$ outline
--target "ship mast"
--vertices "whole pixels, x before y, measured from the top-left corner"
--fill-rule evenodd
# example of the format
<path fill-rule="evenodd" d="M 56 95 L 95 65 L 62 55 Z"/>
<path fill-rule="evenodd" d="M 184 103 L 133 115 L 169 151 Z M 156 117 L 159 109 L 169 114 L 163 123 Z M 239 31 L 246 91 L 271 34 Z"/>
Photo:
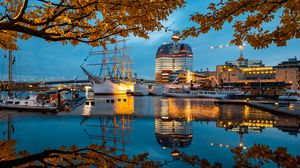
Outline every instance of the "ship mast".
<path fill-rule="evenodd" d="M 8 92 L 8 96 L 11 97 L 12 97 L 13 93 L 12 92 L 12 86 L 11 88 L 12 84 L 12 71 L 13 59 L 12 50 L 9 50 L 9 57 L 8 72 L 8 87 L 9 85 Z"/>
<path fill-rule="evenodd" d="M 130 57 L 128 52 L 128 72 L 127 72 L 128 73 L 127 76 L 128 76 L 128 79 L 129 81 L 132 81 L 132 77 L 131 77 L 131 66 L 130 66 L 131 65 L 131 60 L 130 60 Z M 128 51 L 129 52 L 129 51 Z"/>
<path fill-rule="evenodd" d="M 126 46 L 125 45 L 125 39 L 123 39 L 123 48 L 124 48 L 122 52 L 122 71 L 121 69 L 122 73 L 122 79 L 124 82 L 125 78 L 126 67 L 125 64 L 125 53 L 126 55 L 125 50 Z"/>
<path fill-rule="evenodd" d="M 128 48 L 126 45 L 126 39 L 118 40 L 116 36 L 115 38 L 115 42 L 111 43 L 113 42 L 107 43 L 110 45 L 110 49 L 105 46 L 102 51 L 96 51 L 90 52 L 90 54 L 85 60 L 86 63 L 89 56 L 102 56 L 102 62 L 98 63 L 88 63 L 84 65 L 86 66 L 101 66 L 100 69 L 100 76 L 104 78 L 101 79 L 109 79 L 116 82 L 119 80 L 125 81 L 127 80 L 131 81 L 132 80 L 131 75 L 131 71 L 129 53 Z M 117 44 L 119 43 L 123 42 L 122 43 L 124 44 Z"/>
<path fill-rule="evenodd" d="M 103 77 L 105 81 L 106 79 L 106 59 L 107 49 L 108 48 L 104 47 L 103 58 L 103 66 L 102 64 L 103 68 Z"/>
<path fill-rule="evenodd" d="M 115 53 L 113 54 L 115 54 L 113 58 L 114 62 L 113 73 L 114 77 L 114 81 L 116 81 L 117 77 L 117 71 L 118 67 L 117 60 L 117 50 L 118 52 L 117 41 L 115 44 Z"/>

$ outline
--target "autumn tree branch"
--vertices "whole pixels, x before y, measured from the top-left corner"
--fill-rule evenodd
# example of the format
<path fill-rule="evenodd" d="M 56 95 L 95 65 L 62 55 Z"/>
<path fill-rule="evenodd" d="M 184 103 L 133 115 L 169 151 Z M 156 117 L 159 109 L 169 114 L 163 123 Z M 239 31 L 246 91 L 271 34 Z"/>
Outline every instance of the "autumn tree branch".
<path fill-rule="evenodd" d="M 269 47 L 270 44 L 274 43 L 278 46 L 285 46 L 287 41 L 291 39 L 300 37 L 299 29 L 300 25 L 300 10 L 299 12 L 300 5 L 299 0 L 262 0 L 264 1 L 256 0 L 227 0 L 226 2 L 222 1 L 216 4 L 215 3 L 211 3 L 208 8 L 211 12 L 204 14 L 196 13 L 189 19 L 192 21 L 199 24 L 198 28 L 194 26 L 183 31 L 183 37 L 192 36 L 198 36 L 202 34 L 208 33 L 210 29 L 221 30 L 225 23 L 230 23 L 234 20 L 236 21 L 232 26 L 234 30 L 232 44 L 241 45 L 245 40 L 256 49 Z M 276 16 L 280 20 L 280 24 L 273 29 L 269 30 L 266 28 L 265 23 L 268 23 L 275 19 Z M 245 20 L 239 16 L 248 16 Z M 281 17 L 277 15 L 281 13 Z"/>
<path fill-rule="evenodd" d="M 55 1 L 41 0 L 30 6 L 35 6 L 34 10 L 28 8 L 28 0 L 14 0 L 2 4 L 7 9 L 9 14 L 3 15 L 0 19 L 0 32 L 10 32 L 17 35 L 10 38 L 15 39 L 27 39 L 33 36 L 42 38 L 48 41 L 59 41 L 65 44 L 69 42 L 75 45 L 81 42 L 87 43 L 93 46 L 101 45 L 113 35 L 127 36 L 131 33 L 136 36 L 147 38 L 149 32 L 162 29 L 162 25 L 161 21 L 166 20 L 168 16 L 175 10 L 184 6 L 184 0 L 154 0 L 150 1 L 142 0 L 129 0 L 125 1 L 119 0 L 114 1 L 100 0 L 92 0 L 88 1 L 76 0 L 65 0 Z M 11 45 L 2 45 L 1 48 L 8 49 L 15 49 L 16 44 Z M 0 39 L 1 43 L 4 43 L 4 40 Z"/>

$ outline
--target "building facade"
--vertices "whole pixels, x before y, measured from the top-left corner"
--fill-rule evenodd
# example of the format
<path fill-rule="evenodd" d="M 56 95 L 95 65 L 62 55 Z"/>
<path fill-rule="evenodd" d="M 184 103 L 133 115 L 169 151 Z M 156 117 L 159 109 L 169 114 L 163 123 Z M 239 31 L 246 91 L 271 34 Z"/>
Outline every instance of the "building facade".
<path fill-rule="evenodd" d="M 265 66 L 261 60 L 248 60 L 241 57 L 235 61 L 229 61 L 225 62 L 225 65 L 219 65 L 216 67 L 217 75 L 217 79 L 221 86 L 224 87 L 235 88 L 239 88 L 256 96 L 278 96 L 282 90 L 290 86 L 290 83 L 286 82 L 289 78 L 285 80 L 279 80 L 277 74 L 278 68 L 271 66 Z M 290 69 L 291 73 L 297 73 L 292 71 Z"/>
<path fill-rule="evenodd" d="M 276 78 L 279 82 L 280 81 L 291 84 L 290 89 L 297 90 L 299 90 L 300 88 L 300 60 L 299 60 L 295 57 L 296 58 L 291 58 L 286 61 L 284 61 L 275 66 L 276 70 Z"/>
<path fill-rule="evenodd" d="M 162 79 L 164 75 L 168 75 L 164 73 L 169 71 L 173 72 L 183 70 L 190 70 L 191 72 L 193 65 L 193 53 L 191 47 L 187 44 L 182 43 L 178 43 L 179 39 L 179 34 L 175 32 L 172 37 L 173 42 L 169 43 L 162 44 L 158 49 L 156 53 L 155 68 L 155 79 L 157 83 L 162 83 Z"/>

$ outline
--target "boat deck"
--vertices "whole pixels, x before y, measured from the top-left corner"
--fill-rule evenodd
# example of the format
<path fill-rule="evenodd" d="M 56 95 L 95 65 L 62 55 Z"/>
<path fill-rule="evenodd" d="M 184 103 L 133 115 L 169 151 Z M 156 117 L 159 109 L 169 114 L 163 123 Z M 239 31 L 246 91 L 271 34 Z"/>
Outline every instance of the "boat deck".
<path fill-rule="evenodd" d="M 3 110 L 1 109 L 8 110 L 13 110 L 21 112 L 22 111 L 34 112 L 51 113 L 58 113 L 58 109 L 55 107 L 48 107 L 32 106 L 24 106 L 9 104 L 0 104 L 0 109 Z"/>

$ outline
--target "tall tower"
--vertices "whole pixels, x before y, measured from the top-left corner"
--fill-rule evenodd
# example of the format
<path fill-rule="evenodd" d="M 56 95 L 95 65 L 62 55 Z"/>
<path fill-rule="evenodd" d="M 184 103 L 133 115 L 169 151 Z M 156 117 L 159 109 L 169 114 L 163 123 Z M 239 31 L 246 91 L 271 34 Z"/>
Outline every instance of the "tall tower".
<path fill-rule="evenodd" d="M 192 70 L 193 64 L 193 53 L 191 47 L 187 44 L 183 43 L 179 43 L 180 37 L 180 36 L 179 32 L 175 31 L 174 30 L 172 37 L 172 42 L 162 44 L 158 49 L 156 54 L 155 71 L 155 79 L 157 83 L 161 83 L 162 79 L 162 75 L 163 73 L 174 72 L 180 70 Z"/>

